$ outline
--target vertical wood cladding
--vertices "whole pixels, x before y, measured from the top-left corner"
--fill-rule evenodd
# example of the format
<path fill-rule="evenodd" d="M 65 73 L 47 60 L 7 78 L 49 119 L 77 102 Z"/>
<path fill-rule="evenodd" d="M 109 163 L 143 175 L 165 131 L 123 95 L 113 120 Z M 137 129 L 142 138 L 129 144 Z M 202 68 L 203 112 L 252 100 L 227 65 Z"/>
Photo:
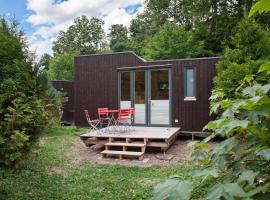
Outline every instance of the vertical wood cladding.
<path fill-rule="evenodd" d="M 172 68 L 172 126 L 180 126 L 185 131 L 201 131 L 203 126 L 211 119 L 209 116 L 209 99 L 211 90 L 213 86 L 213 78 L 215 75 L 215 65 L 219 58 L 207 58 L 185 59 L 158 61 L 147 62 L 137 56 L 131 52 L 122 53 L 98 55 L 82 56 L 75 57 L 75 80 L 74 84 L 75 94 L 75 124 L 78 126 L 88 126 L 82 110 L 88 109 L 92 118 L 96 118 L 97 116 L 96 112 L 98 107 L 118 108 L 118 88 L 117 69 L 123 67 L 144 67 L 171 64 Z M 196 101 L 184 101 L 184 67 L 189 67 L 191 66 L 196 68 Z M 178 123 L 174 123 L 176 119 L 178 119 Z"/>
<path fill-rule="evenodd" d="M 74 83 L 69 81 L 52 81 L 52 84 L 55 89 L 61 92 L 66 93 L 67 98 L 68 96 L 68 100 L 65 104 L 62 109 L 63 112 L 61 120 L 63 122 L 73 122 L 74 120 Z"/>

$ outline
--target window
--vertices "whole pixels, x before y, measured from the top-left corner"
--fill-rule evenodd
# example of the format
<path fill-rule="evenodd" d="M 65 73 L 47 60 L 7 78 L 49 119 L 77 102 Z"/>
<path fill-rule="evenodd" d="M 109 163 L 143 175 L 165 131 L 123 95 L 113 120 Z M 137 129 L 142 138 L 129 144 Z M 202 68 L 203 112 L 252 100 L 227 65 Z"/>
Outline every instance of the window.
<path fill-rule="evenodd" d="M 183 100 L 190 101 L 188 100 L 192 101 L 196 100 L 196 71 L 194 67 L 185 67 L 184 81 L 184 85 L 185 99 Z"/>
<path fill-rule="evenodd" d="M 121 72 L 120 75 L 120 107 L 121 109 L 130 108 L 131 106 L 131 100 L 130 83 L 130 72 Z"/>

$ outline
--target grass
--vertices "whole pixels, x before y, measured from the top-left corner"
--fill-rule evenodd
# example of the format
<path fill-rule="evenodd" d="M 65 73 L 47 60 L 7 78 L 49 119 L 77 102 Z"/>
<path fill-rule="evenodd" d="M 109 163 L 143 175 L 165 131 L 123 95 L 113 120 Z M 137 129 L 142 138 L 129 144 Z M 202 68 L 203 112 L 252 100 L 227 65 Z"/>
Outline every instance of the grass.
<path fill-rule="evenodd" d="M 127 167 L 116 165 L 92 165 L 88 163 L 84 163 L 79 165 L 72 164 L 72 158 L 64 154 L 73 146 L 72 140 L 83 131 L 83 129 L 55 127 L 42 135 L 39 145 L 34 146 L 28 160 L 18 169 L 0 169 L 0 199 L 11 200 L 27 200 L 31 199 L 38 200 L 64 200 L 105 199 L 147 199 L 151 198 L 153 187 L 158 183 L 165 180 L 169 177 L 176 174 L 184 179 L 191 180 L 194 166 L 187 164 L 176 165 L 168 167 L 162 166 L 158 166 L 145 168 L 133 167 Z M 61 169 L 61 173 L 48 173 L 53 168 Z"/>

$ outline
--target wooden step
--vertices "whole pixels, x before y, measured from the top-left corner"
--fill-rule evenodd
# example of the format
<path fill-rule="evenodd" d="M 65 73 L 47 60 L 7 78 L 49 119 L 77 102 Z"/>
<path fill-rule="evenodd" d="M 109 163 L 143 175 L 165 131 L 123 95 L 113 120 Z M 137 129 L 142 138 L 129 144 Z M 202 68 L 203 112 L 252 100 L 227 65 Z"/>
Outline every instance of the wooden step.
<path fill-rule="evenodd" d="M 110 143 L 106 143 L 105 146 L 118 146 L 133 147 L 144 147 L 147 145 L 143 143 L 131 143 L 117 142 L 108 142 Z"/>
<path fill-rule="evenodd" d="M 143 152 L 126 151 L 123 151 L 109 150 L 105 150 L 100 153 L 102 154 L 117 155 L 123 155 L 132 156 L 136 156 L 138 157 L 143 155 L 145 153 Z"/>

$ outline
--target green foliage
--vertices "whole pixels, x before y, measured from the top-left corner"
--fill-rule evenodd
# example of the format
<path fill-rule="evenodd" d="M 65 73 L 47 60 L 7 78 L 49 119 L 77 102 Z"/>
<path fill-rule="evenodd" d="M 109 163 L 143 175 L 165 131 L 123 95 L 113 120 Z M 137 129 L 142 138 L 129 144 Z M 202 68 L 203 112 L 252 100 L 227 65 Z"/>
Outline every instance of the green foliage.
<path fill-rule="evenodd" d="M 109 36 L 108 34 L 110 41 L 110 47 L 113 52 L 121 52 L 125 51 L 129 49 L 128 38 L 128 30 L 124 25 L 120 24 L 115 24 L 111 26 Z"/>
<path fill-rule="evenodd" d="M 104 49 L 105 45 L 105 35 L 104 31 L 102 27 L 104 23 L 102 20 L 94 17 L 90 19 L 84 15 L 75 19 L 74 18 L 74 23 L 65 31 L 60 31 L 59 35 L 54 43 L 53 48 L 54 54 L 62 54 L 69 51 L 79 50 L 80 54 L 92 54 L 100 52 Z"/>
<path fill-rule="evenodd" d="M 193 189 L 193 187 L 190 183 L 183 181 L 178 177 L 173 177 L 165 182 L 156 186 L 154 192 L 154 199 L 158 200 L 162 200 L 166 199 L 170 200 L 173 199 L 177 199 L 186 200 L 190 199 L 191 193 Z"/>
<path fill-rule="evenodd" d="M 229 99 L 219 90 L 214 90 L 211 100 L 212 113 L 220 116 L 219 119 L 209 122 L 203 129 L 213 131 L 212 135 L 201 142 L 191 143 L 195 150 L 193 158 L 203 159 L 209 168 L 194 172 L 194 176 L 201 177 L 202 187 L 209 178 L 215 179 L 217 184 L 213 185 L 209 185 L 209 189 L 206 195 L 206 199 L 239 199 L 243 198 L 250 199 L 255 198 L 258 196 L 268 198 L 270 191 L 270 134 L 270 84 L 261 85 L 255 80 L 258 79 L 261 81 L 261 73 L 258 72 L 256 79 L 248 82 L 244 81 L 238 89 L 238 98 Z M 226 139 L 210 151 L 206 142 L 217 136 L 221 136 L 228 139 Z M 175 183 L 168 182 L 158 187 L 162 187 L 171 188 L 170 195 L 174 192 L 182 193 L 186 190 L 175 185 Z M 157 196 L 162 194 L 162 190 L 158 190 Z M 171 199 L 179 199 L 179 195 Z"/>
<path fill-rule="evenodd" d="M 259 1 L 254 5 L 250 11 L 249 16 L 250 17 L 254 15 L 254 14 L 258 12 L 259 14 L 263 14 L 261 13 L 266 12 L 270 10 L 270 2 L 267 0 L 261 0 Z"/>
<path fill-rule="evenodd" d="M 202 178 L 202 183 L 198 188 L 204 187 L 206 181 L 209 177 L 213 179 L 216 184 L 206 185 L 209 189 L 205 197 L 210 200 L 215 199 L 224 199 L 228 200 L 235 199 L 269 199 L 270 193 L 270 101 L 270 96 L 269 71 L 269 63 L 263 63 L 260 67 L 256 67 L 258 73 L 251 73 L 246 75 L 238 85 L 236 83 L 236 88 L 237 95 L 232 98 L 228 98 L 226 93 L 223 92 L 223 88 L 216 88 L 212 91 L 211 102 L 211 109 L 210 113 L 216 115 L 217 119 L 208 123 L 203 129 L 212 131 L 212 135 L 200 142 L 194 142 L 188 146 L 194 147 L 195 160 L 198 157 L 206 163 L 207 169 L 195 172 L 194 175 Z M 259 34 L 253 28 L 255 35 L 261 35 L 255 39 L 249 38 L 245 38 L 252 36 L 249 34 L 244 34 L 245 30 L 242 29 L 244 36 L 237 46 L 241 48 L 235 56 L 230 55 L 235 59 L 242 64 L 246 64 L 246 67 L 253 68 L 249 64 L 253 64 L 262 57 L 266 58 L 270 54 L 264 55 L 268 50 L 268 44 L 262 46 L 262 41 L 269 42 L 263 37 L 265 34 Z M 206 143 L 217 136 L 221 136 L 226 139 L 210 151 Z M 249 45 L 255 44 L 260 44 L 255 52 L 251 45 L 252 52 L 248 50 Z M 173 190 L 184 192 L 179 186 Z M 235 38 L 241 37 L 240 31 Z M 231 81 L 231 77 L 229 75 L 226 80 Z M 231 67 L 224 63 L 223 67 Z M 237 57 L 243 54 L 247 57 Z M 246 62 L 251 60 L 252 58 L 255 62 Z M 173 199 L 180 199 L 178 196 Z M 253 41 L 250 43 L 244 41 Z M 171 183 L 168 187 L 173 186 Z M 244 45 L 241 47 L 242 41 Z M 239 72 L 235 71 L 236 75 Z M 248 28 L 247 26 L 242 26 Z"/>
<path fill-rule="evenodd" d="M 269 58 L 270 54 L 270 41 L 269 34 L 259 25 L 251 19 L 246 19 L 239 23 L 236 35 L 232 39 L 232 45 L 225 50 L 224 55 L 222 59 L 217 65 L 217 75 L 215 79 L 215 87 L 222 89 L 226 96 L 230 97 L 234 97 L 236 90 L 240 83 L 240 81 L 244 79 L 246 75 L 255 74 L 258 70 L 260 66 L 265 60 Z"/>
<path fill-rule="evenodd" d="M 48 83 L 47 75 L 31 62 L 32 59 L 29 52 L 27 52 L 23 34 L 22 32 L 17 30 L 18 25 L 15 21 L 7 22 L 5 19 L 1 18 L 0 27 L 0 59 L 1 57 L 0 68 L 1 72 L 0 77 L 0 165 L 8 165 L 14 163 L 23 156 L 25 152 L 28 148 L 31 141 L 47 126 L 56 119 L 59 119 L 59 107 L 61 103 L 60 101 L 59 94 L 52 94 L 52 89 Z"/>
<path fill-rule="evenodd" d="M 243 190 L 237 183 L 226 183 L 224 184 L 218 184 L 212 187 L 209 191 L 206 197 L 206 199 L 211 200 L 218 200 L 222 199 L 222 197 L 226 199 L 235 199 L 235 197 L 247 197 L 246 193 Z"/>
<path fill-rule="evenodd" d="M 42 55 L 37 65 L 38 65 L 39 68 L 44 68 L 42 69 L 48 70 L 49 68 L 49 63 L 51 58 L 53 58 L 48 54 L 46 53 Z"/>
<path fill-rule="evenodd" d="M 78 55 L 79 55 L 79 51 L 67 51 L 69 52 L 65 52 L 62 54 L 56 55 L 52 58 L 50 59 L 49 66 L 48 74 L 49 74 L 51 80 L 66 80 L 73 81 L 74 77 L 74 57 Z"/>
<path fill-rule="evenodd" d="M 192 30 L 196 43 L 203 43 L 204 47 L 203 56 L 213 56 L 221 54 L 226 46 L 230 45 L 231 37 L 236 31 L 238 23 L 246 16 L 254 1 L 250 0 L 243 1 L 241 0 L 232 1 L 218 0 L 192 0 L 188 1 L 184 0 L 176 0 L 172 1 L 168 0 L 164 0 L 160 1 L 156 0 L 147 0 L 144 12 L 136 16 L 136 18 L 132 20 L 130 28 L 130 47 L 137 53 L 142 56 L 145 56 L 145 44 L 148 37 L 153 37 L 166 23 L 170 22 L 178 26 L 184 27 L 186 31 Z M 270 14 L 268 13 L 255 17 L 256 22 L 269 29 L 270 25 Z"/>
<path fill-rule="evenodd" d="M 155 35 L 147 40 L 146 45 L 146 57 L 150 59 L 169 59 L 184 58 L 195 57 L 201 55 L 202 50 L 204 44 L 195 42 L 191 31 L 187 31 L 182 27 L 180 27 L 172 23 L 166 23 Z"/>
<path fill-rule="evenodd" d="M 22 164 L 15 170 L 5 168 L 0 170 L 0 199 L 11 200 L 17 199 L 18 200 L 34 199 L 45 200 L 51 199 L 64 200 L 72 200 L 77 199 L 84 200 L 91 199 L 95 200 L 102 199 L 106 200 L 115 199 L 150 199 L 152 195 L 153 186 L 159 182 L 163 182 L 165 178 L 177 173 L 184 179 L 192 180 L 192 176 L 191 171 L 196 167 L 188 163 L 182 163 L 179 165 L 161 166 L 141 167 L 134 167 L 117 165 L 93 164 L 86 162 L 82 162 L 78 163 L 73 161 L 78 161 L 74 152 L 74 146 L 77 136 L 89 130 L 87 129 L 78 129 L 75 127 L 60 127 L 56 126 L 49 129 L 41 136 L 40 141 L 33 149 L 30 154 L 28 160 Z M 195 199 L 203 195 L 205 190 L 198 190 Z"/>

